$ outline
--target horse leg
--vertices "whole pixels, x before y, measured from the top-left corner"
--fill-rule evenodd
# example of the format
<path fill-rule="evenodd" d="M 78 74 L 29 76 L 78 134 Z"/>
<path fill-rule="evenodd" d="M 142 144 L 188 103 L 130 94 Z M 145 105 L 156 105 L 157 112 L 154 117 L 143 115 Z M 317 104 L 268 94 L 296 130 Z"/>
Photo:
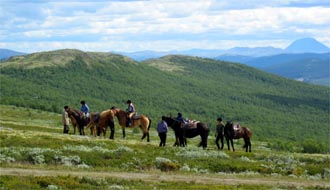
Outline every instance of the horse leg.
<path fill-rule="evenodd" d="M 203 147 L 203 149 L 205 149 L 207 148 L 207 136 L 203 136 L 201 137 L 202 139 L 201 143 Z"/>
<path fill-rule="evenodd" d="M 79 126 L 79 134 L 82 135 L 83 135 L 83 128 L 82 130 L 83 126 Z"/>
<path fill-rule="evenodd" d="M 233 151 L 234 152 L 235 151 L 234 146 L 233 139 L 230 139 Z"/>
<path fill-rule="evenodd" d="M 150 142 L 150 138 L 149 131 L 147 133 L 147 142 Z"/>
<path fill-rule="evenodd" d="M 147 135 L 147 134 L 143 132 L 143 136 L 141 138 L 141 142 Z"/>
<path fill-rule="evenodd" d="M 228 150 L 230 151 L 230 148 L 229 139 L 226 138 Z"/>
<path fill-rule="evenodd" d="M 185 147 L 187 145 L 186 140 L 187 139 L 183 136 L 182 136 L 178 139 L 180 139 L 180 146 Z"/>
<path fill-rule="evenodd" d="M 74 130 L 74 134 L 76 134 L 76 127 L 78 126 L 74 125 L 73 126 Z"/>
<path fill-rule="evenodd" d="M 251 152 L 251 142 L 249 138 L 248 140 L 248 144 L 249 152 Z"/>
<path fill-rule="evenodd" d="M 127 138 L 126 137 L 125 128 L 123 127 L 122 129 L 123 139 Z"/>
<path fill-rule="evenodd" d="M 111 127 L 110 130 L 111 128 L 110 139 L 114 139 L 114 137 L 115 127 Z"/>
<path fill-rule="evenodd" d="M 97 136 L 100 136 L 101 132 L 101 127 L 99 125 L 96 130 L 97 130 Z"/>
<path fill-rule="evenodd" d="M 248 140 L 246 139 L 244 139 L 244 143 L 243 148 L 245 148 L 246 152 L 248 152 Z"/>
<path fill-rule="evenodd" d="M 175 135 L 175 141 L 173 145 L 174 146 L 179 146 L 179 142 L 177 141 L 179 141 L 177 135 Z"/>

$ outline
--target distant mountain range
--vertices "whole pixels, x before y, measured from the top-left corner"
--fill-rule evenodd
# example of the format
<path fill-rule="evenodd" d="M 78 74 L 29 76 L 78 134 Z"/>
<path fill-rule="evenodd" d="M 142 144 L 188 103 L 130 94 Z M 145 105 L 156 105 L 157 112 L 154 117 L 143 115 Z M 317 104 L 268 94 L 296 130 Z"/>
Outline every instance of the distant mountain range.
<path fill-rule="evenodd" d="M 330 86 L 330 53 L 324 53 L 320 54 L 314 53 L 301 53 L 297 54 L 282 54 L 270 56 L 257 57 L 239 56 L 220 56 L 215 59 L 219 60 L 242 63 L 265 71 L 285 77 L 309 83 Z"/>
<path fill-rule="evenodd" d="M 195 49 L 180 51 L 169 51 L 165 52 L 151 51 L 129 52 L 113 52 L 118 53 L 129 57 L 137 61 L 141 61 L 153 58 L 158 58 L 167 55 L 184 55 L 201 57 L 208 58 L 216 58 L 220 56 L 224 56 L 231 57 L 235 59 L 239 56 L 238 60 L 245 57 L 258 57 L 275 55 L 279 54 L 302 53 L 325 53 L 330 52 L 330 48 L 326 46 L 320 42 L 312 38 L 302 38 L 304 39 L 299 39 L 291 43 L 288 47 L 284 49 L 271 47 L 272 46 L 262 47 L 256 47 L 252 48 L 248 47 L 235 47 L 227 50 L 221 49 Z"/>
<path fill-rule="evenodd" d="M 285 77 L 309 83 L 330 86 L 330 51 L 328 47 L 319 42 L 312 38 L 306 38 L 297 40 L 292 43 L 279 54 L 277 54 L 266 56 L 256 56 L 258 57 L 243 55 L 222 55 L 214 58 L 214 59 L 245 64 L 268 72 Z"/>
<path fill-rule="evenodd" d="M 0 60 L 8 59 L 9 58 L 13 56 L 22 55 L 27 54 L 25 53 L 19 52 L 7 49 L 1 49 L 0 47 Z"/>

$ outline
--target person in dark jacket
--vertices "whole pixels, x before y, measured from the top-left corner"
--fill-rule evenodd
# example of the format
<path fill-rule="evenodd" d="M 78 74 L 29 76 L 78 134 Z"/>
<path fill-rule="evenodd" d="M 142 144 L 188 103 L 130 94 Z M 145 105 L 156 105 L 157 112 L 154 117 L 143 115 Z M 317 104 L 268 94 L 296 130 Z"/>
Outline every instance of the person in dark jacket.
<path fill-rule="evenodd" d="M 126 102 L 128 106 L 126 110 L 127 114 L 126 128 L 127 127 L 132 126 L 132 118 L 133 116 L 136 112 L 135 107 L 132 102 L 131 100 L 127 100 L 127 102 Z"/>
<path fill-rule="evenodd" d="M 221 150 L 223 149 L 224 143 L 224 126 L 222 122 L 222 118 L 220 117 L 218 118 L 217 119 L 217 123 L 215 136 L 216 138 L 215 142 L 217 146 L 218 149 L 220 149 L 219 142 L 220 139 L 221 141 Z"/>
<path fill-rule="evenodd" d="M 165 116 L 162 116 L 162 121 L 159 122 L 157 126 L 157 128 L 158 134 L 160 138 L 160 142 L 159 147 L 167 145 L 166 144 L 166 140 L 167 136 L 168 126 L 165 120 Z"/>
<path fill-rule="evenodd" d="M 188 121 L 183 117 L 182 113 L 179 112 L 177 115 L 177 117 L 175 119 L 183 124 L 187 123 Z"/>

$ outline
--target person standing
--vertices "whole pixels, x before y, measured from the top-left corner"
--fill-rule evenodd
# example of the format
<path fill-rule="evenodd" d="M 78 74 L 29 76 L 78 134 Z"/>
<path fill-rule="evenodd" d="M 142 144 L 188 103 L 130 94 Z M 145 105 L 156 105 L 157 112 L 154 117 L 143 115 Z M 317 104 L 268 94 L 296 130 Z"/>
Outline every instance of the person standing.
<path fill-rule="evenodd" d="M 68 106 L 64 106 L 64 109 L 62 113 L 62 121 L 63 125 L 64 129 L 63 127 L 63 132 L 64 134 L 68 134 L 69 132 L 69 125 L 70 121 L 67 111 L 66 113 L 66 109 L 68 109 Z"/>
<path fill-rule="evenodd" d="M 165 116 L 162 116 L 162 121 L 159 122 L 157 126 L 157 128 L 158 134 L 160 138 L 160 142 L 159 147 L 165 146 L 166 144 L 166 140 L 167 136 L 168 126 L 165 120 Z"/>
<path fill-rule="evenodd" d="M 127 116 L 126 127 L 131 126 L 132 126 L 132 117 L 135 113 L 136 111 L 134 106 L 131 100 L 127 100 L 127 102 L 126 102 L 128 106 L 126 110 L 127 112 Z"/>
<path fill-rule="evenodd" d="M 222 122 L 222 118 L 220 117 L 218 118 L 217 119 L 217 123 L 215 136 L 216 138 L 215 142 L 217 146 L 218 149 L 220 149 L 219 142 L 220 139 L 221 141 L 221 150 L 223 149 L 224 143 L 224 126 Z"/>

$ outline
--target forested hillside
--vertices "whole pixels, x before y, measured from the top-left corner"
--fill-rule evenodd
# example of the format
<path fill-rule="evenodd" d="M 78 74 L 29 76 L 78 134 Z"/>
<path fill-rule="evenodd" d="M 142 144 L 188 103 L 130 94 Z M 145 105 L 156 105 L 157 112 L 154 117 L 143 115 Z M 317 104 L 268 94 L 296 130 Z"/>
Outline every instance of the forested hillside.
<path fill-rule="evenodd" d="M 15 57 L 0 63 L 1 73 L 1 104 L 7 104 L 58 112 L 66 105 L 78 108 L 80 100 L 84 99 L 95 113 L 114 106 L 126 108 L 125 100 L 130 99 L 135 103 L 138 113 L 149 115 L 155 123 L 164 115 L 175 114 L 181 111 L 185 117 L 209 123 L 214 131 L 217 116 L 222 116 L 226 120 L 236 121 L 251 128 L 254 133 L 253 139 L 268 140 L 275 145 L 297 150 L 305 142 L 315 142 L 323 150 L 329 146 L 329 89 L 325 87 L 315 86 L 289 80 L 257 70 L 247 66 L 194 57 L 182 56 L 169 56 L 143 62 L 136 62 L 126 57 L 120 55 L 104 53 L 86 52 L 75 50 L 58 50 Z"/>

